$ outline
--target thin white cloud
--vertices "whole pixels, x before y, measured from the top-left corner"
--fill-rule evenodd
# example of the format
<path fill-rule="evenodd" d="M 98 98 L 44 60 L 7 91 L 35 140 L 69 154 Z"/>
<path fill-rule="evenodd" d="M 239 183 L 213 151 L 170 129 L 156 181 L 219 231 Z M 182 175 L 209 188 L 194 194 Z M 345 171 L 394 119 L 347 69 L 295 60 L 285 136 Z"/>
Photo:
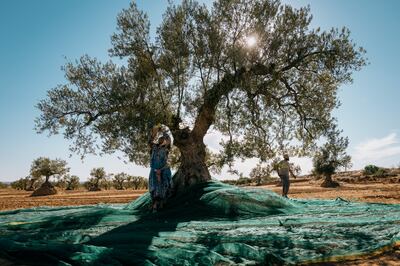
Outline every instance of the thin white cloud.
<path fill-rule="evenodd" d="M 367 140 L 357 145 L 354 150 L 355 151 L 353 157 L 355 167 L 363 167 L 367 164 L 376 164 L 388 167 L 400 162 L 400 140 L 395 132 L 390 134 L 382 138 L 375 138 Z"/>

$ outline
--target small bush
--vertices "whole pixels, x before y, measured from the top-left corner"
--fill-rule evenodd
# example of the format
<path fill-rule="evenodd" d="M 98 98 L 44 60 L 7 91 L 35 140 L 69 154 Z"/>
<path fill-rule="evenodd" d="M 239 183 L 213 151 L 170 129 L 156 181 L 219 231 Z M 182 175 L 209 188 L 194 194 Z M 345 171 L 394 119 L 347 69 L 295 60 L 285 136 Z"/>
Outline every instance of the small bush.
<path fill-rule="evenodd" d="M 374 175 L 378 172 L 380 168 L 374 165 L 369 165 L 365 166 L 363 173 L 366 175 Z"/>
<path fill-rule="evenodd" d="M 386 170 L 384 168 L 380 168 L 375 172 L 374 176 L 379 177 L 384 177 L 386 174 Z"/>
<path fill-rule="evenodd" d="M 4 189 L 9 187 L 8 186 L 6 183 L 0 182 L 0 189 Z"/>

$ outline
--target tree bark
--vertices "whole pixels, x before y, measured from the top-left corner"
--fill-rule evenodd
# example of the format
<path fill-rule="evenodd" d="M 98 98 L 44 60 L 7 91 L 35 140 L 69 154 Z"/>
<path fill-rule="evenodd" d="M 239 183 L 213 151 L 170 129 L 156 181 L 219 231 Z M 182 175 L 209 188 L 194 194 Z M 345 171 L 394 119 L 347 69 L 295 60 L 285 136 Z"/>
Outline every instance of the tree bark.
<path fill-rule="evenodd" d="M 264 67 L 256 66 L 248 70 L 243 67 L 231 74 L 227 73 L 219 82 L 213 85 L 211 89 L 207 90 L 204 96 L 204 101 L 200 108 L 194 124 L 193 131 L 188 128 L 179 129 L 179 117 L 173 120 L 176 122 L 170 127 L 174 140 L 174 144 L 179 148 L 181 155 L 181 164 L 173 179 L 174 180 L 175 192 L 181 191 L 197 183 L 201 183 L 212 179 L 205 161 L 206 153 L 205 145 L 203 139 L 211 125 L 214 123 L 216 110 L 222 96 L 226 95 L 234 89 L 240 83 L 247 72 L 251 72 L 256 75 L 270 73 L 272 68 Z"/>
<path fill-rule="evenodd" d="M 322 184 L 321 183 L 321 187 L 331 188 L 335 188 L 340 186 L 338 182 L 332 180 L 332 175 L 328 174 L 324 176 L 326 177 L 325 178 Z"/>
<path fill-rule="evenodd" d="M 206 155 L 206 147 L 203 141 L 203 138 L 200 139 L 196 138 L 192 131 L 188 128 L 183 128 L 185 129 L 178 130 L 173 133 L 174 141 L 174 145 L 176 145 L 180 151 L 181 155 L 180 160 L 180 165 L 178 169 L 173 178 L 174 188 L 174 192 L 179 192 L 183 191 L 193 185 L 211 180 L 211 176 L 207 167 L 205 159 Z"/>

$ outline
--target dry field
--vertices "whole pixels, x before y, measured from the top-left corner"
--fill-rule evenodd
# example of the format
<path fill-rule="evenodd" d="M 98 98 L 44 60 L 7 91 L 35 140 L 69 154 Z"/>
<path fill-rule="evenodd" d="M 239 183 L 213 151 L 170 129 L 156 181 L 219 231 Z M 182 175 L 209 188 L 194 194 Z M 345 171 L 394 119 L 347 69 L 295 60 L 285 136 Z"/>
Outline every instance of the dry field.
<path fill-rule="evenodd" d="M 318 185 L 322 182 L 320 181 L 309 181 L 297 182 L 294 180 L 290 186 L 289 197 L 294 198 L 299 198 L 304 199 L 308 198 L 321 199 L 333 199 L 340 198 L 352 201 L 369 202 L 377 203 L 400 204 L 400 183 L 383 183 L 379 182 L 371 183 L 354 184 L 341 182 L 341 186 L 337 188 L 323 188 Z M 261 186 L 267 189 L 273 190 L 274 192 L 281 193 L 282 188 L 274 185 Z"/>
<path fill-rule="evenodd" d="M 14 189 L 0 189 L 0 210 L 8 210 L 41 206 L 62 206 L 85 205 L 103 203 L 127 203 L 135 199 L 145 192 L 144 190 L 125 190 L 121 191 L 117 190 L 112 190 L 95 192 L 79 191 L 61 191 L 56 195 L 41 197 L 30 197 L 31 192 L 12 190 Z M 338 197 L 348 200 L 356 201 L 381 203 L 400 204 L 400 183 L 385 183 L 381 182 L 367 183 L 347 183 L 341 182 L 341 187 L 337 188 L 323 188 L 319 187 L 320 181 L 300 180 L 294 181 L 290 188 L 289 197 L 296 198 L 306 198 L 335 199 Z M 385 253 L 372 256 L 359 258 L 356 260 L 345 262 L 326 264 L 323 265 L 387 265 L 389 266 L 400 265 L 400 249 L 396 249 Z M 282 188 L 274 185 L 261 186 L 279 193 Z"/>
<path fill-rule="evenodd" d="M 59 191 L 56 195 L 36 197 L 29 197 L 33 193 L 29 191 L 22 191 L 11 189 L 0 189 L 0 210 L 9 210 L 42 206 L 64 206 L 85 205 L 89 205 L 103 203 L 127 203 L 137 198 L 145 192 L 144 190 L 109 190 L 93 192 L 89 192 L 85 190 L 69 191 Z"/>

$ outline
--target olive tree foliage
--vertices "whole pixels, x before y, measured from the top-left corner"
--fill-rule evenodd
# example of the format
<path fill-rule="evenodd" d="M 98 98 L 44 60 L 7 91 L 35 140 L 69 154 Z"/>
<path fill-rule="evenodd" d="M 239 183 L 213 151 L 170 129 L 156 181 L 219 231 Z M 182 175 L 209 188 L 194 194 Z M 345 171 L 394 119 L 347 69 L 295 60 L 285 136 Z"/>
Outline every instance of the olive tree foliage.
<path fill-rule="evenodd" d="M 87 190 L 92 191 L 100 191 L 102 186 L 102 184 L 105 180 L 106 182 L 107 175 L 103 167 L 98 167 L 100 168 L 93 168 L 90 173 L 90 177 L 91 176 L 88 181 L 86 181 L 84 185 Z"/>
<path fill-rule="evenodd" d="M 29 186 L 29 181 L 30 177 L 24 177 L 26 178 L 21 178 L 15 181 L 10 184 L 11 188 L 18 190 L 28 190 Z"/>
<path fill-rule="evenodd" d="M 37 178 L 45 177 L 45 183 L 48 183 L 50 177 L 55 176 L 59 177 L 69 172 L 69 168 L 67 166 L 67 162 L 64 160 L 58 159 L 52 160 L 46 157 L 40 157 L 32 162 L 30 173 L 33 178 Z"/>
<path fill-rule="evenodd" d="M 257 157 L 264 162 L 283 150 L 298 154 L 308 154 L 315 146 L 315 140 L 335 122 L 331 115 L 332 110 L 338 106 L 337 90 L 339 86 L 352 81 L 351 74 L 365 66 L 364 49 L 357 46 L 350 38 L 350 31 L 346 28 L 325 31 L 310 27 L 312 17 L 309 6 L 296 9 L 277 0 L 216 0 L 210 9 L 194 1 L 185 0 L 179 5 L 171 4 L 166 10 L 155 36 L 150 36 L 150 22 L 148 16 L 138 9 L 134 1 L 117 16 L 117 31 L 111 37 L 110 56 L 122 59 L 125 65 L 116 64 L 111 60 L 103 63 L 85 54 L 74 62 L 67 62 L 64 67 L 66 83 L 49 90 L 47 98 L 40 101 L 37 106 L 41 113 L 36 122 L 37 132 L 47 131 L 51 134 L 63 133 L 66 139 L 72 140 L 71 149 L 82 155 L 98 151 L 110 153 L 121 149 L 134 163 L 145 165 L 149 163 L 148 135 L 153 125 L 159 123 L 168 127 L 180 154 L 180 166 L 174 178 L 176 184 L 186 187 L 194 183 L 211 179 L 206 163 L 206 148 L 202 140 L 211 127 L 228 137 L 222 144 L 222 164 L 231 164 L 235 158 Z M 247 41 L 251 37 L 257 41 L 251 44 Z"/>
<path fill-rule="evenodd" d="M 79 181 L 79 177 L 75 175 L 71 175 L 67 174 L 58 179 L 57 183 L 56 181 L 56 186 L 62 189 L 69 190 L 74 190 L 78 189 L 80 184 Z"/>
<path fill-rule="evenodd" d="M 148 188 L 148 183 L 147 179 L 141 176 L 128 176 L 127 181 L 127 188 L 132 188 L 133 190 L 146 189 Z"/>
<path fill-rule="evenodd" d="M 113 184 L 114 188 L 118 190 L 122 190 L 126 188 L 126 184 L 128 180 L 129 175 L 125 173 L 122 172 L 122 173 L 115 174 L 113 177 Z"/>
<path fill-rule="evenodd" d="M 316 152 L 313 158 L 313 165 L 314 169 L 313 172 L 317 174 L 325 177 L 325 179 L 321 186 L 326 187 L 336 187 L 340 185 L 332 180 L 332 176 L 338 169 L 343 168 L 347 168 L 351 167 L 351 156 L 346 153 L 347 148 L 349 143 L 348 138 L 341 136 L 341 131 L 335 127 L 328 131 L 326 135 L 326 141 L 324 145 L 318 150 Z"/>
<path fill-rule="evenodd" d="M 273 169 L 271 165 L 265 165 L 257 164 L 257 166 L 250 171 L 249 177 L 255 182 L 257 186 L 262 184 L 266 181 L 271 180 L 271 176 Z"/>
<path fill-rule="evenodd" d="M 112 175 L 111 173 L 110 175 L 106 176 L 107 177 L 103 179 L 100 184 L 100 188 L 104 188 L 105 190 L 109 190 L 113 188 L 113 184 Z"/>
<path fill-rule="evenodd" d="M 33 191 L 37 189 L 43 182 L 43 176 L 37 174 L 35 175 L 30 175 L 26 177 L 25 176 L 27 186 L 25 190 L 29 191 Z"/>

